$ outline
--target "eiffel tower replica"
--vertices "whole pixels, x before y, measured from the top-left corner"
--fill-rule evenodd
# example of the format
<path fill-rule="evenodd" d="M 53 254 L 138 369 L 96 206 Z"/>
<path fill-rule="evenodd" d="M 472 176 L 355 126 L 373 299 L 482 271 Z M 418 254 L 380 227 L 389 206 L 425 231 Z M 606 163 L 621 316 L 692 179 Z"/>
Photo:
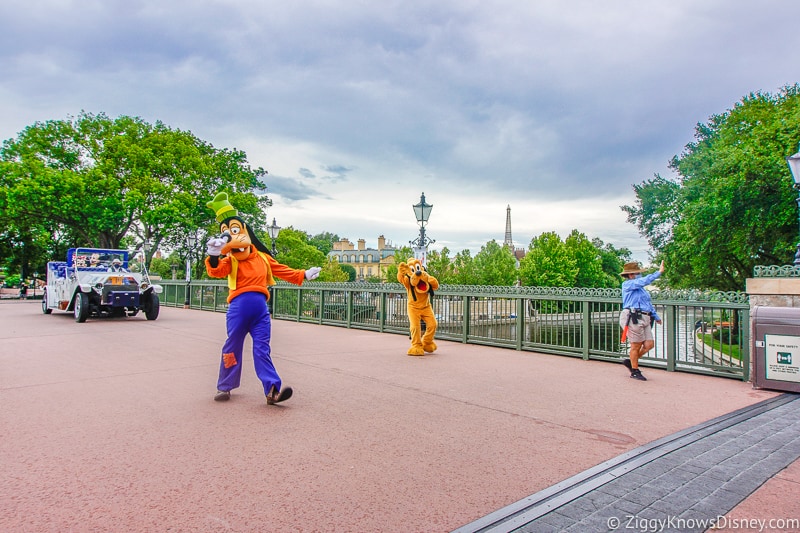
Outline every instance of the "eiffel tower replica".
<path fill-rule="evenodd" d="M 505 233 L 503 246 L 509 249 L 518 261 L 524 257 L 525 253 L 524 248 L 516 248 L 513 243 L 511 225 L 511 209 L 509 204 L 507 210 Z"/>

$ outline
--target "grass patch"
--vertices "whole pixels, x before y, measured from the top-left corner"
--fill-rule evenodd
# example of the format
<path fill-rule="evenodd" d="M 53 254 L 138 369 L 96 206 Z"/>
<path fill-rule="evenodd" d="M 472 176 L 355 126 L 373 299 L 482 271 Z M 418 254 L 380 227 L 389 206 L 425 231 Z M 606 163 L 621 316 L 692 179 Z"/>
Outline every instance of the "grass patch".
<path fill-rule="evenodd" d="M 699 334 L 699 338 L 707 345 L 712 347 L 714 351 L 720 352 L 738 361 L 741 361 L 740 348 L 738 344 L 731 344 L 723 343 L 719 340 L 713 337 L 712 334 L 704 334 Z"/>

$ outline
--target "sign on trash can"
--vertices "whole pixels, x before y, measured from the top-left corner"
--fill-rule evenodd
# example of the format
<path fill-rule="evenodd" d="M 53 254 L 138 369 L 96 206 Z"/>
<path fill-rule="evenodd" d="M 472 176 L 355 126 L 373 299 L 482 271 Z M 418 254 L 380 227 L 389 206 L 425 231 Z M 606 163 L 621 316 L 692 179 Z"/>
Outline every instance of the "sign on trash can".
<path fill-rule="evenodd" d="M 755 387 L 792 392 L 800 392 L 800 308 L 786 307 L 766 307 L 756 306 L 752 312 L 753 334 L 753 357 L 754 383 Z"/>

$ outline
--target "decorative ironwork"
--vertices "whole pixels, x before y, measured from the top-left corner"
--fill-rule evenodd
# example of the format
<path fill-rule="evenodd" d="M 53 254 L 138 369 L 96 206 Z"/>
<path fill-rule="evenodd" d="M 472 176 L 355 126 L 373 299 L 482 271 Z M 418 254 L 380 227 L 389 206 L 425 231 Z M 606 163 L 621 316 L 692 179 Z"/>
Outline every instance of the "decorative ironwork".
<path fill-rule="evenodd" d="M 512 286 L 454 285 L 442 284 L 435 293 L 439 295 L 460 296 L 494 296 L 523 297 L 532 296 L 561 299 L 598 299 L 607 300 L 612 299 L 621 300 L 621 288 L 584 288 Z M 747 293 L 736 291 L 713 291 L 693 289 L 656 289 L 651 291 L 652 300 L 667 301 L 692 301 L 746 304 L 749 300 Z M 327 290 L 369 291 L 384 292 L 405 292 L 403 287 L 400 283 L 336 282 L 305 282 L 304 286 Z M 278 286 L 290 286 L 288 282 L 278 281 Z"/>
<path fill-rule="evenodd" d="M 800 266 L 796 265 L 768 265 L 764 266 L 754 266 L 754 277 L 774 278 L 779 277 L 800 277 Z"/>

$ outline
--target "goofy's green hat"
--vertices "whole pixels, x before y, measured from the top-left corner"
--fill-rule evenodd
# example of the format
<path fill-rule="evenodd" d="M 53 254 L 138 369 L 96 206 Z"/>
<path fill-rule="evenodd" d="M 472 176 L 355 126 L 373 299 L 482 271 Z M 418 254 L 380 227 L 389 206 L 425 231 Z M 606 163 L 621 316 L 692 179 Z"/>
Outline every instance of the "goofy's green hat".
<path fill-rule="evenodd" d="M 213 200 L 207 203 L 207 207 L 215 212 L 217 222 L 221 223 L 228 218 L 239 215 L 237 211 L 229 202 L 227 193 L 223 192 L 219 192 L 213 199 Z"/>

